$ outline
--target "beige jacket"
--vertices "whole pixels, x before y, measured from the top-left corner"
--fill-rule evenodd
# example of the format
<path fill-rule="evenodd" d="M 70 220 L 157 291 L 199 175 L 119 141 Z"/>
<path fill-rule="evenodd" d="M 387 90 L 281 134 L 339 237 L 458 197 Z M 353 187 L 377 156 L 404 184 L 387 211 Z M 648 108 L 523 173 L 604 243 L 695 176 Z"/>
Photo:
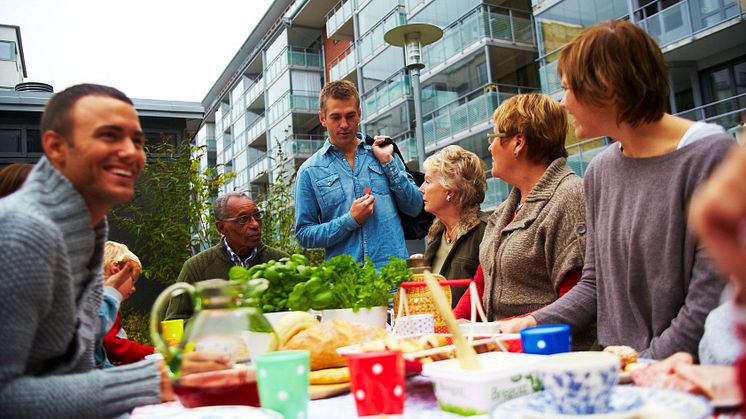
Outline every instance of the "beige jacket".
<path fill-rule="evenodd" d="M 547 305 L 557 299 L 559 286 L 569 272 L 583 267 L 586 241 L 585 204 L 582 181 L 566 164 L 566 158 L 559 158 L 551 163 L 542 177 L 529 194 L 522 208 L 518 211 L 514 220 L 510 221 L 520 201 L 520 191 L 514 187 L 509 196 L 489 218 L 480 249 L 480 260 L 484 273 L 485 284 L 483 302 L 488 318 L 493 320 L 531 312 Z"/>

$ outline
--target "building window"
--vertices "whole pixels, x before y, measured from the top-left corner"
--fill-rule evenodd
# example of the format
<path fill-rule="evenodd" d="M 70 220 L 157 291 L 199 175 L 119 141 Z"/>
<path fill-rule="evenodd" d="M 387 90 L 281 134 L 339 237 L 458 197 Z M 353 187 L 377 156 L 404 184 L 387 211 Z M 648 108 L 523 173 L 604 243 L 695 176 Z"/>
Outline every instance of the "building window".
<path fill-rule="evenodd" d="M 2 128 L 0 131 L 0 154 L 13 153 L 11 154 L 23 153 L 21 140 L 22 138 L 22 128 Z"/>
<path fill-rule="evenodd" d="M 9 61 L 16 61 L 16 48 L 14 42 L 0 41 L 0 60 Z"/>
<path fill-rule="evenodd" d="M 36 129 L 26 129 L 26 137 L 27 153 L 43 153 L 43 149 L 41 143 L 41 139 L 40 130 Z"/>

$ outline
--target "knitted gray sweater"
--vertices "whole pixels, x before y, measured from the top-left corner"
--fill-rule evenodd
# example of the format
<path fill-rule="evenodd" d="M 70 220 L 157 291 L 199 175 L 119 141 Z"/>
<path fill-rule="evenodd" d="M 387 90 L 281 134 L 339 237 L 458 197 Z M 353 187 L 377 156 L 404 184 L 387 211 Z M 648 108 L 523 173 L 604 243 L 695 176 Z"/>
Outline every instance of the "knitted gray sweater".
<path fill-rule="evenodd" d="M 718 304 L 718 298 L 725 282 L 713 268 L 698 242 L 687 230 L 686 208 L 694 190 L 722 159 L 734 142 L 726 133 L 709 136 L 668 154 L 649 158 L 630 158 L 623 155 L 617 144 L 610 146 L 592 161 L 584 179 L 588 230 L 585 262 L 581 282 L 558 301 L 532 314 L 539 323 L 566 323 L 579 328 L 597 320 L 599 345 L 630 345 L 644 357 L 662 359 L 678 351 L 696 354 L 707 314 Z"/>
<path fill-rule="evenodd" d="M 100 370 L 94 368 L 94 337 L 98 327 L 98 311 L 102 301 L 102 255 L 108 227 L 105 219 L 92 229 L 90 215 L 81 194 L 43 157 L 20 190 L 0 201 L 0 389 L 0 417 L 108 418 L 121 415 L 140 405 L 160 402 L 160 373 L 151 360 L 125 366 Z"/>

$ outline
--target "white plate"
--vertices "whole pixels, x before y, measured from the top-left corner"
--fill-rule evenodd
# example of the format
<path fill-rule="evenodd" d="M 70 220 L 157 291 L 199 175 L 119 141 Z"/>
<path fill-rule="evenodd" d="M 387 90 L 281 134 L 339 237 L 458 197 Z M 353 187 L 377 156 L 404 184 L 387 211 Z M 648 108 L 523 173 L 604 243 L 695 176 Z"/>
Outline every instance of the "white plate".
<path fill-rule="evenodd" d="M 506 419 L 545 418 L 569 419 L 573 418 L 594 419 L 651 418 L 659 418 L 661 413 L 666 413 L 666 419 L 682 418 L 691 419 L 703 419 L 709 417 L 713 408 L 705 398 L 671 390 L 625 386 L 615 386 L 612 392 L 612 405 L 615 409 L 610 413 L 578 416 L 557 414 L 548 404 L 548 397 L 544 392 L 536 393 L 511 400 L 496 406 L 492 409 L 490 417 L 494 419 Z"/>
<path fill-rule="evenodd" d="M 227 419 L 283 419 L 283 416 L 277 412 L 265 409 L 247 406 L 208 406 L 188 409 L 168 417 L 183 419 L 212 419 L 216 418 Z"/>

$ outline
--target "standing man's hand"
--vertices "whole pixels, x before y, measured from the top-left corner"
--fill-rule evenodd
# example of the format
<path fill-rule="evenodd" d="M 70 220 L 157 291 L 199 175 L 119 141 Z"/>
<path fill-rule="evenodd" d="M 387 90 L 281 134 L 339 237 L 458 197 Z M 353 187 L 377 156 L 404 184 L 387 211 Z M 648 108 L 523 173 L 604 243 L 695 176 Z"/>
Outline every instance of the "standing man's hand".
<path fill-rule="evenodd" d="M 381 144 L 391 137 L 383 136 L 378 136 L 374 137 L 374 142 L 371 147 L 374 155 L 380 163 L 384 164 L 389 162 L 393 159 L 394 147 L 393 143 L 383 146 Z"/>
<path fill-rule="evenodd" d="M 351 215 L 356 222 L 361 226 L 373 213 L 375 202 L 375 196 L 367 194 L 355 200 L 354 200 L 350 210 Z"/>

